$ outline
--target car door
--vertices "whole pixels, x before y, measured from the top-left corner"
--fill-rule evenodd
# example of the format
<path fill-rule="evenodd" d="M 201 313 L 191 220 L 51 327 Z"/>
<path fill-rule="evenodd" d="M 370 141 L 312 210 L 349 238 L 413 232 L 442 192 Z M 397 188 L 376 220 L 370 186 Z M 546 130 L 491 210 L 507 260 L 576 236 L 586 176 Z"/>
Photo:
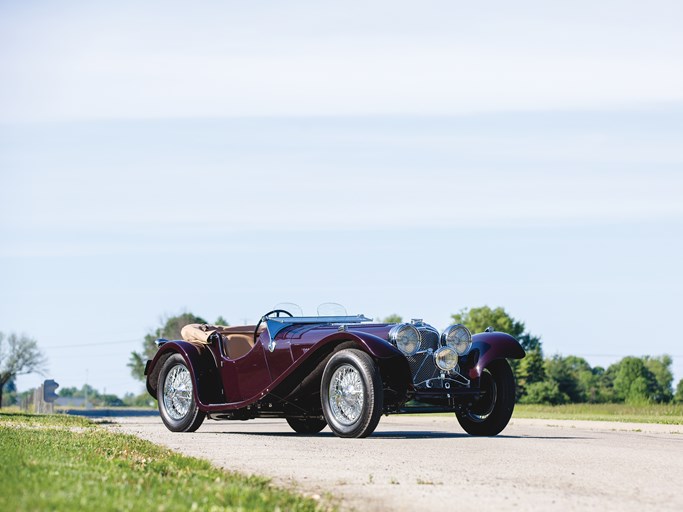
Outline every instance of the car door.
<path fill-rule="evenodd" d="M 259 394 L 272 383 L 266 360 L 265 350 L 262 341 L 263 334 L 251 350 L 243 356 L 236 359 L 230 359 L 222 355 L 222 373 L 227 403 L 232 403 L 247 400 Z"/>
<path fill-rule="evenodd" d="M 260 339 L 265 349 L 266 360 L 268 365 L 271 381 L 275 380 L 283 374 L 291 366 L 293 362 L 291 350 L 291 343 L 288 336 L 276 336 L 276 339 L 272 340 L 267 329 L 262 332 Z"/>

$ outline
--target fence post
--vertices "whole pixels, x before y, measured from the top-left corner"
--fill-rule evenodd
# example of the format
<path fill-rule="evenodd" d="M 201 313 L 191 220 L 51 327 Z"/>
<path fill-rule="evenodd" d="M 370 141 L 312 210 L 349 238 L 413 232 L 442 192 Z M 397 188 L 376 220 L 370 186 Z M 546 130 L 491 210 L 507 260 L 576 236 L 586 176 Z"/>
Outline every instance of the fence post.
<path fill-rule="evenodd" d="M 49 413 L 48 409 L 47 404 L 44 400 L 44 389 L 42 384 L 40 387 L 35 389 L 34 394 L 33 400 L 34 404 L 34 412 L 37 414 L 45 414 Z"/>

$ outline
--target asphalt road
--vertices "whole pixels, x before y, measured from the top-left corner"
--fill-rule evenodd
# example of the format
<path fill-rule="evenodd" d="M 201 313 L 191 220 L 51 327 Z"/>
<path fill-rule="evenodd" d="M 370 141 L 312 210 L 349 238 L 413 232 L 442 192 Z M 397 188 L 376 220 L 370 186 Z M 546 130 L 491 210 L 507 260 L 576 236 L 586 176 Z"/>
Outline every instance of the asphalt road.
<path fill-rule="evenodd" d="M 620 510 L 683 510 L 683 426 L 544 420 L 514 420 L 502 434 L 494 438 L 476 438 L 463 433 L 454 417 L 437 416 L 393 416 L 383 418 L 374 436 L 359 440 L 337 438 L 327 429 L 313 438 L 295 435 L 283 420 L 253 420 L 245 422 L 224 422 L 208 421 L 194 434 L 175 434 L 167 431 L 158 417 L 108 418 L 116 423 L 110 428 L 131 433 L 189 455 L 205 458 L 226 469 L 271 477 L 274 482 L 358 511 L 485 510 Z"/>

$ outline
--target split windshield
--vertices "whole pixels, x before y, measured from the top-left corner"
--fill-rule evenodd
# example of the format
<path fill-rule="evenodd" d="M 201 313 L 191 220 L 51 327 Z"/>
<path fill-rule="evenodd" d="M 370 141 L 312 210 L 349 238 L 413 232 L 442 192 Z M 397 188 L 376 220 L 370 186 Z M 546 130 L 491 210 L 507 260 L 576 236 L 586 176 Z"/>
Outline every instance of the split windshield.
<path fill-rule="evenodd" d="M 343 317 L 348 316 L 346 308 L 340 304 L 332 302 L 327 302 L 319 305 L 316 310 L 317 312 L 317 316 L 326 317 Z M 282 302 L 284 303 L 279 303 L 272 308 L 275 310 L 283 310 L 291 313 L 293 317 L 304 317 L 302 308 L 297 304 L 289 302 Z"/>

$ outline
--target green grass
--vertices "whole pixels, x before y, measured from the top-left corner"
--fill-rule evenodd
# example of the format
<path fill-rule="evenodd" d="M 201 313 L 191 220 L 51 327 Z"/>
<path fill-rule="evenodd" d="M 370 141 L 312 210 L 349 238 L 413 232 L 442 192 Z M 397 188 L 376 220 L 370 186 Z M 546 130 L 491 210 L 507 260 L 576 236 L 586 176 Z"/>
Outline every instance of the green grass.
<path fill-rule="evenodd" d="M 518 418 L 558 419 L 579 420 L 629 422 L 640 423 L 683 424 L 683 404 L 654 404 L 644 405 L 608 404 L 571 404 L 554 406 L 546 405 L 516 404 L 513 417 Z"/>
<path fill-rule="evenodd" d="M 4 408 L 0 414 L 0 426 L 6 425 L 7 426 L 11 425 L 27 427 L 31 426 L 44 427 L 67 427 L 90 428 L 95 428 L 96 424 L 85 418 L 60 414 L 52 415 L 42 415 L 19 412 L 5 412 L 9 410 Z"/>
<path fill-rule="evenodd" d="M 267 479 L 223 471 L 202 460 L 183 456 L 133 436 L 110 432 L 82 418 L 58 415 L 48 416 L 0 413 L 0 508 L 3 512 L 39 510 L 120 510 L 171 511 L 175 510 L 248 511 L 319 511 L 319 505 L 316 501 L 272 486 Z"/>

